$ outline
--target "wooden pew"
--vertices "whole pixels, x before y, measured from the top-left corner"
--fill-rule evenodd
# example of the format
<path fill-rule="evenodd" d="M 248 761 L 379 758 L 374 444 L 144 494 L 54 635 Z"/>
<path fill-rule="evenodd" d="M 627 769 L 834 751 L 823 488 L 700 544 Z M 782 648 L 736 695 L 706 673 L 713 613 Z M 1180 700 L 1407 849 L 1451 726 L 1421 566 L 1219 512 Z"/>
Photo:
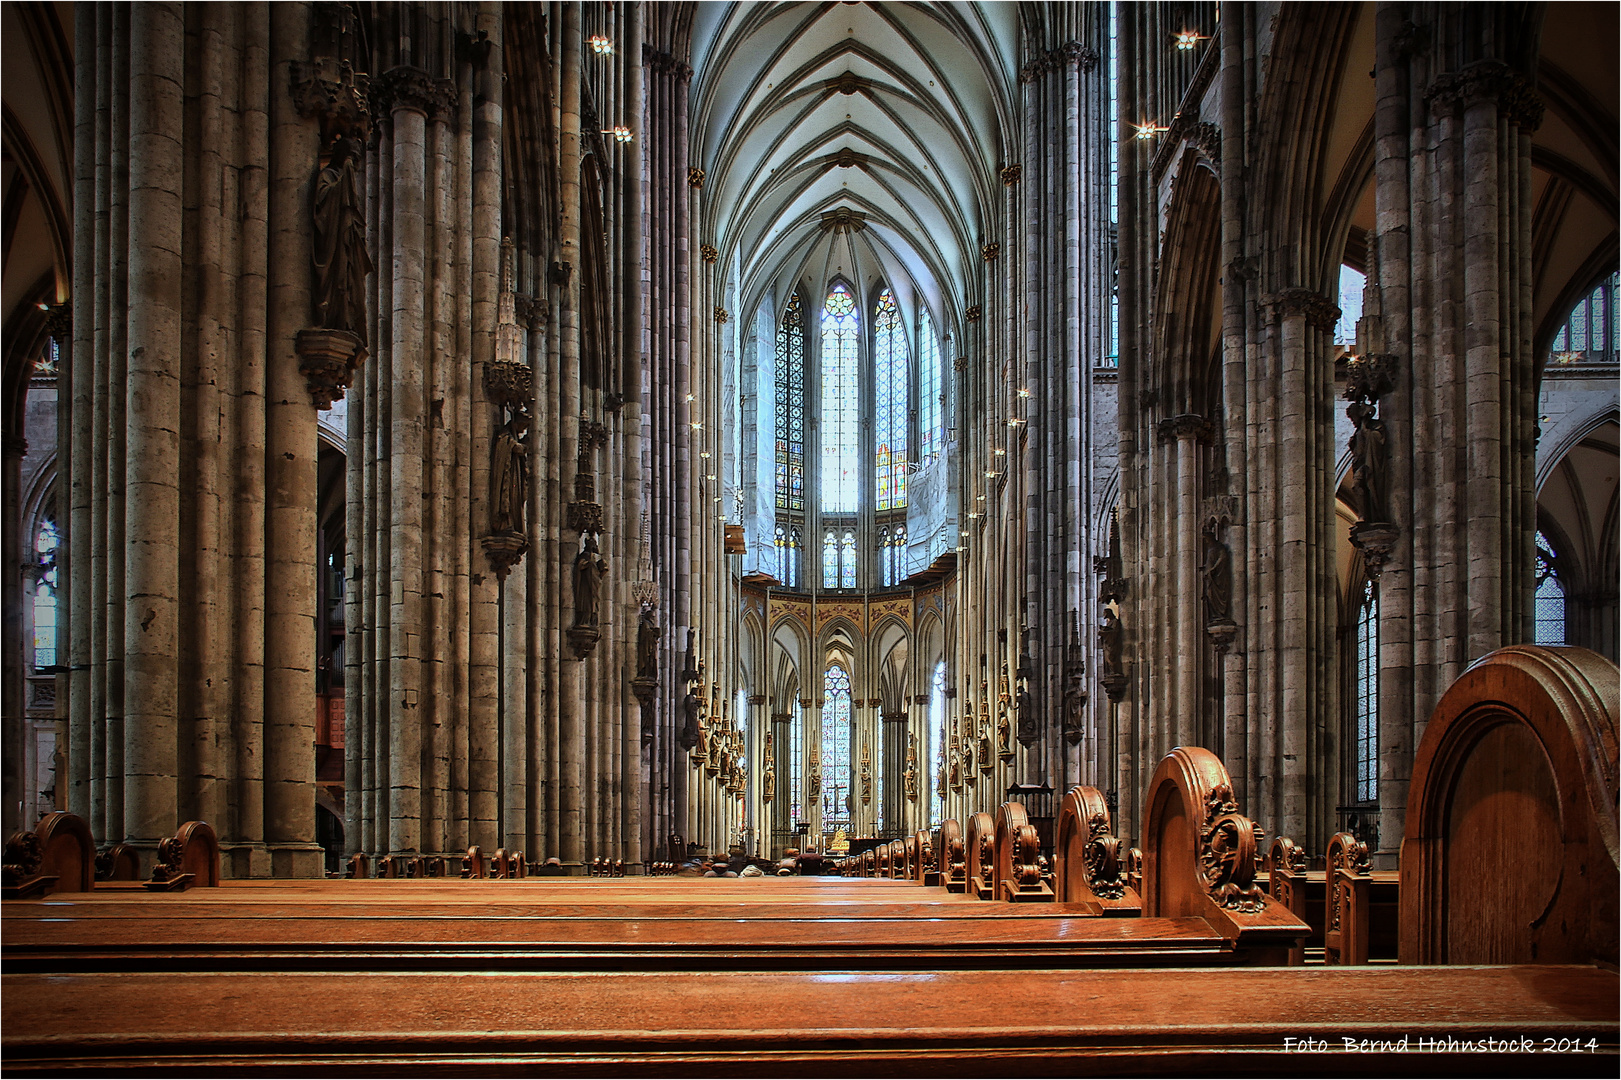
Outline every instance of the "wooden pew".
<path fill-rule="evenodd" d="M 1576 1039 L 1583 1050 L 1536 1068 L 1615 1075 L 1618 980 L 1614 972 L 1587 967 L 1474 969 L 1394 968 L 1150 971 L 995 970 L 846 973 L 834 980 L 815 972 L 745 973 L 674 971 L 647 978 L 613 972 L 493 973 L 478 978 L 424 971 L 262 975 L 186 972 L 104 978 L 6 973 L 7 1023 L 0 1038 L 8 1074 L 114 1069 L 160 1076 L 247 1066 L 277 1075 L 388 1074 L 440 1070 L 457 1074 L 822 1075 L 839 1068 L 856 1075 L 952 1075 L 969 1063 L 1019 1061 L 1021 1075 L 1294 1075 L 1308 1059 L 1320 1073 L 1365 1075 L 1372 1069 L 1412 1069 L 1435 1043 L 1479 1041 L 1473 1052 L 1435 1056 L 1446 1067 L 1526 1069 L 1532 1055 L 1502 1053 L 1504 1039 L 1526 1037 L 1537 1052 Z M 1368 1049 L 1407 1053 L 1345 1053 L 1344 1039 Z M 859 1002 L 859 1019 L 828 1022 L 847 1013 Z"/>
<path fill-rule="evenodd" d="M 966 876 L 966 892 L 976 899 L 991 900 L 996 898 L 994 874 L 995 862 L 995 821 L 987 812 L 977 812 L 970 817 L 965 843 L 967 859 Z"/>
<path fill-rule="evenodd" d="M 158 892 L 181 891 L 193 887 L 218 887 L 220 883 L 220 850 L 216 835 L 211 825 L 200 821 L 190 821 L 181 825 L 175 835 L 161 840 L 151 879 L 146 884 L 147 889 Z"/>
<path fill-rule="evenodd" d="M 1055 899 L 1062 903 L 1086 905 L 1101 914 L 1113 916 L 1141 916 L 1142 896 L 1127 881 L 1127 852 L 1122 842 L 1112 834 L 1110 817 L 1103 793 L 1095 787 L 1076 784 L 1065 796 L 1060 805 L 1055 828 Z"/>
<path fill-rule="evenodd" d="M 1147 791 L 1143 881 L 1144 914 L 1148 916 L 1201 916 L 1253 964 L 1285 965 L 1310 928 L 1255 885 L 1263 832 L 1237 809 L 1226 769 L 1214 755 L 1200 748 L 1183 747 L 1173 750 L 1158 766 Z"/>
<path fill-rule="evenodd" d="M 941 882 L 948 892 L 963 893 L 967 887 L 967 850 L 960 823 L 954 818 L 944 820 L 940 830 L 940 841 L 938 851 Z"/>
<path fill-rule="evenodd" d="M 56 878 L 53 891 L 58 893 L 85 892 L 94 888 L 96 847 L 87 823 L 76 815 L 59 811 L 49 814 L 39 822 L 35 830 L 41 849 L 41 873 Z"/>
<path fill-rule="evenodd" d="M 1589 649 L 1523 646 L 1499 649 L 1472 664 L 1445 693 L 1429 720 L 1414 760 L 1401 857 L 1400 959 L 1403 964 L 1618 963 L 1617 668 Z"/>
<path fill-rule="evenodd" d="M 940 877 L 934 834 L 927 830 L 920 830 L 913 836 L 917 854 L 914 863 L 914 879 L 918 884 L 926 886 L 938 886 Z"/>
<path fill-rule="evenodd" d="M 997 898 L 1010 902 L 1052 902 L 1054 895 L 1052 887 L 1045 879 L 1046 868 L 1036 828 L 1029 820 L 1022 803 L 1010 800 L 1001 805 L 997 813 L 994 842 L 995 887 Z"/>
<path fill-rule="evenodd" d="M 1273 839 L 1267 860 L 1268 894 L 1302 922 L 1308 922 L 1309 899 L 1308 894 L 1306 852 L 1287 837 L 1280 836 Z M 1306 942 L 1303 938 L 1299 945 L 1291 948 L 1287 963 L 1291 966 L 1300 966 L 1304 964 Z"/>
<path fill-rule="evenodd" d="M 1347 832 L 1340 832 L 1331 837 L 1327 851 L 1327 886 L 1325 898 L 1325 963 L 1332 965 L 1365 965 L 1372 959 L 1391 960 L 1396 958 L 1399 883 L 1389 875 L 1374 875 L 1371 870 L 1366 845 Z"/>

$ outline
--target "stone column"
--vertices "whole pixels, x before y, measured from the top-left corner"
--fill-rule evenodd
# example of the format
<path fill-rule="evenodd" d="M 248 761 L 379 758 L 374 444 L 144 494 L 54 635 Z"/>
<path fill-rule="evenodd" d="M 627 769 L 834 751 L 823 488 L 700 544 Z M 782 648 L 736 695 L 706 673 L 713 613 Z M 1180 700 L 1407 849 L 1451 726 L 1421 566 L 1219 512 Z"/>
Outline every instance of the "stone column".
<path fill-rule="evenodd" d="M 290 97 L 289 63 L 309 56 L 310 9 L 306 3 L 277 4 L 271 12 L 271 71 L 275 84 L 270 101 L 270 182 L 269 291 L 266 330 L 267 344 L 265 582 L 265 837 L 276 876 L 320 876 L 323 852 L 315 842 L 314 783 L 317 421 L 300 368 L 295 336 L 310 323 L 311 237 L 307 213 L 310 179 L 318 163 L 319 133 L 316 124 L 300 117 Z"/>
<path fill-rule="evenodd" d="M 154 4 L 135 7 L 130 14 L 130 222 L 138 241 L 129 248 L 129 283 L 127 399 L 128 407 L 124 560 L 126 564 L 123 639 L 124 738 L 122 748 L 124 837 L 142 846 L 153 846 L 176 826 L 177 738 L 176 700 L 179 568 L 178 434 L 180 406 L 178 360 L 181 344 L 181 177 L 174 164 L 182 158 L 179 136 L 184 80 L 184 20 L 177 5 Z"/>

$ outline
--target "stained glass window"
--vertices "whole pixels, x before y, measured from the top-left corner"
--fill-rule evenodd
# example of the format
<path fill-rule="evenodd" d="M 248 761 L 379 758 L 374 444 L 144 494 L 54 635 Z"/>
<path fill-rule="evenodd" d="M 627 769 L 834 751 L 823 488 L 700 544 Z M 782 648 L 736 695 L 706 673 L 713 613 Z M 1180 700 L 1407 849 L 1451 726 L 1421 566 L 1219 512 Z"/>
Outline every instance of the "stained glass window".
<path fill-rule="evenodd" d="M 790 298 L 778 327 L 776 339 L 776 508 L 800 514 L 804 511 L 804 439 L 805 419 L 804 396 L 804 344 L 803 305 L 797 291 Z"/>
<path fill-rule="evenodd" d="M 900 584 L 905 576 L 905 563 L 906 529 L 903 523 L 897 522 L 893 524 L 881 526 L 877 531 L 880 578 L 882 587 L 891 587 Z"/>
<path fill-rule="evenodd" d="M 852 589 L 856 587 L 856 553 L 855 536 L 853 530 L 846 530 L 841 544 L 840 559 L 840 587 L 847 589 Z"/>
<path fill-rule="evenodd" d="M 54 520 L 47 518 L 42 524 L 36 536 L 34 547 L 36 583 L 33 600 L 34 643 L 33 664 L 35 671 L 54 667 L 57 663 L 57 591 L 58 581 L 57 552 L 59 538 Z"/>
<path fill-rule="evenodd" d="M 1376 585 L 1370 580 L 1365 583 L 1356 636 L 1356 733 L 1355 737 L 1356 787 L 1356 801 L 1362 803 L 1378 802 L 1378 598 Z"/>
<path fill-rule="evenodd" d="M 919 357 L 918 418 L 919 462 L 930 462 L 941 453 L 943 440 L 942 424 L 943 406 L 939 345 L 930 315 L 925 307 L 920 313 L 918 341 Z"/>
<path fill-rule="evenodd" d="M 822 719 L 821 760 L 823 777 L 822 788 L 823 831 L 830 834 L 840 827 L 848 830 L 850 823 L 852 706 L 850 678 L 842 667 L 835 663 L 825 674 Z"/>
<path fill-rule="evenodd" d="M 835 534 L 831 529 L 825 534 L 823 549 L 823 575 L 822 586 L 826 589 L 832 589 L 839 588 L 839 561 L 838 554 L 839 550 Z"/>
<path fill-rule="evenodd" d="M 898 309 L 890 292 L 886 289 L 880 294 L 873 316 L 874 337 L 876 509 L 880 512 L 906 507 L 906 469 L 908 454 L 910 367 L 906 338 Z"/>
<path fill-rule="evenodd" d="M 803 802 L 804 782 L 804 745 L 802 716 L 799 705 L 796 701 L 791 707 L 789 760 L 790 792 L 790 822 L 796 823 L 806 820 L 806 809 Z"/>
<path fill-rule="evenodd" d="M 860 388 L 858 346 L 858 318 L 853 297 L 845 284 L 834 284 L 826 296 L 822 317 L 821 394 L 822 462 L 820 482 L 820 502 L 823 513 L 854 513 L 858 509 L 859 429 Z"/>
<path fill-rule="evenodd" d="M 34 670 L 57 667 L 57 523 L 47 517 L 34 538 L 34 570 L 36 577 L 34 588 Z"/>
<path fill-rule="evenodd" d="M 1621 283 L 1621 275 L 1613 275 L 1574 306 L 1568 320 L 1555 337 L 1551 351 L 1551 361 L 1560 364 L 1577 363 L 1616 362 L 1621 338 L 1621 304 L 1617 304 L 1617 293 Z"/>
<path fill-rule="evenodd" d="M 1566 644 L 1565 625 L 1565 592 L 1556 570 L 1551 545 L 1540 530 L 1536 535 L 1536 572 L 1534 642 L 1539 645 L 1562 645 Z"/>
<path fill-rule="evenodd" d="M 937 781 L 944 771 L 946 742 L 944 726 L 945 720 L 945 660 L 940 660 L 934 667 L 928 704 L 928 748 L 924 760 L 935 763 L 931 777 Z M 936 784 L 935 798 L 930 801 L 930 827 L 940 825 L 942 820 L 944 786 Z"/>
<path fill-rule="evenodd" d="M 780 525 L 775 527 L 774 538 L 775 576 L 782 585 L 794 589 L 800 588 L 800 554 L 802 531 L 798 525 L 788 526 Z"/>

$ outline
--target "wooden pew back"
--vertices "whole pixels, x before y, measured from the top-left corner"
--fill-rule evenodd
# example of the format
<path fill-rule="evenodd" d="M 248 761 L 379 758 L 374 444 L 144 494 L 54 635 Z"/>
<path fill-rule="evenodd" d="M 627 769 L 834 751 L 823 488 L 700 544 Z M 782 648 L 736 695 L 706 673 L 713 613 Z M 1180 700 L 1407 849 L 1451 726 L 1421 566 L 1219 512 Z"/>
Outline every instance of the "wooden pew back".
<path fill-rule="evenodd" d="M 1059 902 L 1093 905 L 1106 915 L 1141 915 L 1142 898 L 1127 882 L 1128 853 L 1122 841 L 1113 835 L 1106 799 L 1098 788 L 1086 785 L 1076 785 L 1067 792 L 1060 805 L 1055 828 L 1055 897 Z"/>
<path fill-rule="evenodd" d="M 58 811 L 48 815 L 36 825 L 35 833 L 39 840 L 41 855 L 40 874 L 55 876 L 54 892 L 82 892 L 91 890 L 94 886 L 96 847 L 87 823 L 76 815 Z"/>
<path fill-rule="evenodd" d="M 1150 783 L 1145 801 L 1147 809 L 1144 850 L 1144 915 L 1165 917 L 1200 916 L 1233 941 L 1257 963 L 1286 964 L 1290 953 L 1309 932 L 1309 926 L 1262 892 L 1255 882 L 1264 832 L 1237 809 L 1226 769 L 1214 755 L 1199 747 L 1178 747 L 1163 759 Z"/>
<path fill-rule="evenodd" d="M 1416 755 L 1409 792 L 1401 864 L 1400 960 L 1404 963 L 1617 963 L 1617 666 L 1588 649 L 1527 646 L 1501 648 L 1471 665 L 1442 697 L 1428 723 Z"/>
<path fill-rule="evenodd" d="M 967 893 L 979 899 L 986 900 L 995 898 L 994 862 L 995 858 L 995 821 L 988 813 L 978 812 L 971 816 L 965 840 L 966 857 Z"/>

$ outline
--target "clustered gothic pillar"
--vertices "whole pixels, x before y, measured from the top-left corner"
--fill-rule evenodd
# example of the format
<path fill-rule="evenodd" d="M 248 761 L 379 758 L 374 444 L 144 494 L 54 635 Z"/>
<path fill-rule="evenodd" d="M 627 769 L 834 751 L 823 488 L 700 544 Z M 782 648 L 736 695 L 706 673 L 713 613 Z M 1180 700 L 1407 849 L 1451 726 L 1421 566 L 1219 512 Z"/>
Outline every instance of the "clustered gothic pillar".
<path fill-rule="evenodd" d="M 70 543 L 68 805 L 103 843 L 124 841 L 146 853 L 189 817 L 210 820 L 222 838 L 229 874 L 318 874 L 321 850 L 314 845 L 314 619 L 316 408 L 299 368 L 296 335 L 311 324 L 311 224 L 306 193 L 318 165 L 319 129 L 294 103 L 292 66 L 308 58 L 312 9 L 298 3 L 212 10 L 176 5 L 85 5 L 77 16 L 74 354 L 79 374 L 68 397 L 72 450 L 65 463 Z"/>
<path fill-rule="evenodd" d="M 1084 624 L 1090 643 L 1098 598 L 1093 563 L 1104 551 L 1108 537 L 1101 533 L 1103 480 L 1112 469 L 1113 373 L 1097 378 L 1111 354 L 1107 297 L 1112 258 L 1107 210 L 1109 204 L 1107 10 L 1100 8 L 1069 11 L 1047 27 L 1047 39 L 1022 69 L 1022 161 L 1002 170 L 1022 256 L 1007 267 L 1020 283 L 1016 339 L 1019 379 L 1007 437 L 1018 449 L 1024 488 L 1023 538 L 1016 550 L 1025 572 L 1017 587 L 1024 598 L 1002 657 L 1017 666 L 1022 650 L 1029 650 L 1029 716 L 1017 720 L 1035 739 L 1021 756 L 1021 780 L 1052 785 L 1059 793 L 1076 782 L 1095 782 L 1103 765 L 1098 712 L 1077 689 L 1091 649 L 1070 650 L 1071 624 Z"/>
<path fill-rule="evenodd" d="M 1401 842 L 1412 756 L 1434 704 L 1469 661 L 1505 644 L 1532 639 L 1535 514 L 1536 375 L 1532 349 L 1531 142 L 1543 112 L 1527 73 L 1518 67 L 1533 32 L 1517 9 L 1491 9 L 1482 17 L 1461 9 L 1381 3 L 1376 13 L 1375 144 L 1376 237 L 1360 351 L 1390 372 L 1389 391 L 1375 401 L 1383 439 L 1369 465 L 1384 472 L 1392 530 L 1362 551 L 1379 574 L 1380 696 L 1379 849 L 1385 860 L 1393 860 Z"/>
<path fill-rule="evenodd" d="M 1470 658 L 1530 634 L 1535 499 L 1533 474 L 1536 377 L 1531 353 L 1530 138 L 1541 112 L 1521 64 L 1535 29 L 1519 9 L 1389 3 L 1371 9 L 1323 5 L 1287 10 L 1265 27 L 1248 7 L 1188 26 L 1216 30 L 1204 60 L 1169 53 L 1159 8 L 1121 9 L 1120 378 L 1122 567 L 1121 664 L 1122 792 L 1137 791 L 1170 744 L 1194 740 L 1224 755 L 1239 799 L 1264 826 L 1312 844 L 1336 829 L 1347 761 L 1342 745 L 1335 463 L 1350 458 L 1351 542 L 1377 586 L 1380 620 L 1378 848 L 1391 863 L 1400 844 L 1412 754 L 1433 704 Z M 1328 221 L 1312 179 L 1330 152 L 1332 100 L 1355 75 L 1311 66 L 1312 50 L 1343 54 L 1371 18 L 1376 44 L 1373 182 L 1376 216 L 1364 310 L 1342 385 L 1335 374 L 1336 281 L 1346 252 L 1345 223 Z M 1193 334 L 1220 308 L 1220 344 Z M 1116 831 L 1132 835 L 1135 809 L 1123 805 Z M 1351 419 L 1349 445 L 1335 435 L 1339 409 Z"/>

